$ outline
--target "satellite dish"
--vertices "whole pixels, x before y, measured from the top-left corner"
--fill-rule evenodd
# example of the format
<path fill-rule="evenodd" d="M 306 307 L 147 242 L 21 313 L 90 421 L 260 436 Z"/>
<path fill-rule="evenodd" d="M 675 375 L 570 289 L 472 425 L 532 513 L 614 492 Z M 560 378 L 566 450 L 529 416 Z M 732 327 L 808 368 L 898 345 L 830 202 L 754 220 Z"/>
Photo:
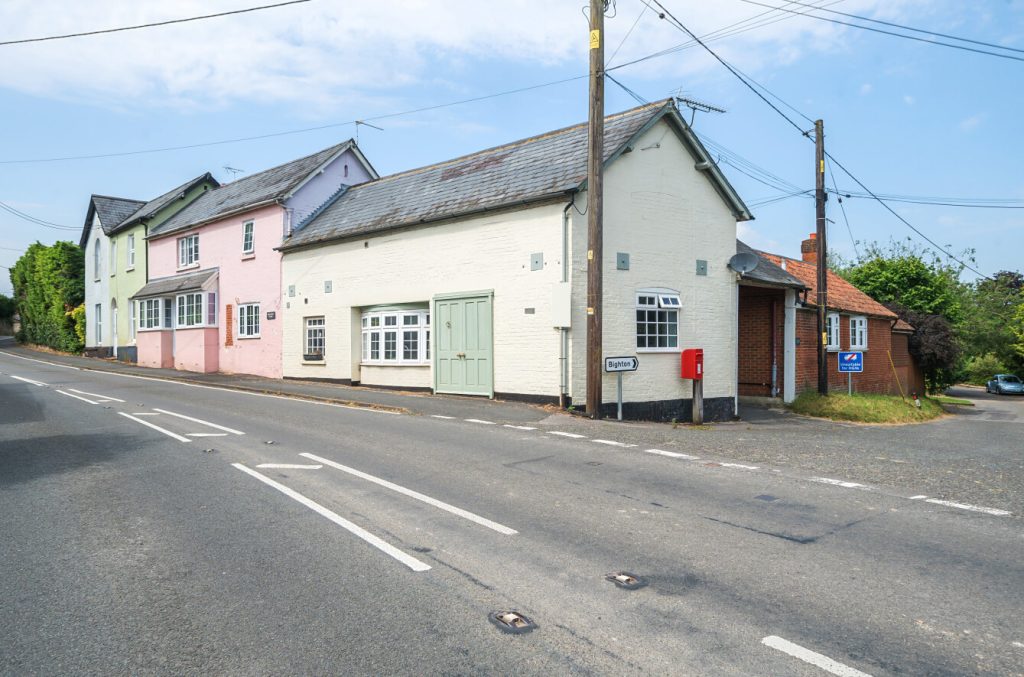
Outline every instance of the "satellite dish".
<path fill-rule="evenodd" d="M 745 252 L 740 252 L 731 257 L 728 264 L 729 268 L 741 274 L 741 275 L 752 271 L 758 266 L 759 261 L 759 257 L 753 253 Z"/>

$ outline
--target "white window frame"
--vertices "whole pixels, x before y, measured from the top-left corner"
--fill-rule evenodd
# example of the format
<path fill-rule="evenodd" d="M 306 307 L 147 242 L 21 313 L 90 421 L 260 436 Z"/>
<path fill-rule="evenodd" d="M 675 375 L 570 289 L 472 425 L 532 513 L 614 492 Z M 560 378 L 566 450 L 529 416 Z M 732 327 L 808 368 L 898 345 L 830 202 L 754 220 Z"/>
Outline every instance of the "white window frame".
<path fill-rule="evenodd" d="M 836 312 L 830 312 L 826 314 L 826 332 L 827 340 L 826 349 L 830 351 L 838 351 L 841 349 L 840 340 L 840 314 Z"/>
<path fill-rule="evenodd" d="M 154 298 L 152 299 L 143 299 L 138 301 L 139 306 L 138 315 L 138 327 L 140 331 L 144 331 L 164 329 L 164 314 L 163 307 L 165 300 L 160 298 Z"/>
<path fill-rule="evenodd" d="M 135 265 L 135 256 L 136 252 L 135 245 L 135 235 L 132 234 L 127 235 L 126 258 L 126 271 L 130 271 L 134 269 Z"/>
<path fill-rule="evenodd" d="M 303 335 L 304 360 L 308 361 L 312 360 L 321 361 L 325 359 L 326 353 L 326 322 L 324 316 L 310 316 L 304 318 L 303 326 L 304 336 Z"/>
<path fill-rule="evenodd" d="M 101 255 L 100 250 L 100 239 L 96 238 L 94 242 L 94 280 L 99 281 L 101 276 L 100 267 L 100 259 Z"/>
<path fill-rule="evenodd" d="M 850 350 L 855 350 L 862 351 L 868 349 L 868 322 L 866 316 L 850 316 Z"/>
<path fill-rule="evenodd" d="M 133 301 L 129 301 L 130 323 L 130 338 L 132 342 L 134 342 L 137 334 L 136 315 L 136 303 Z"/>
<path fill-rule="evenodd" d="M 361 363 L 367 365 L 398 366 L 425 366 L 430 364 L 430 310 L 425 308 L 364 311 L 362 317 Z M 407 342 L 413 347 L 414 357 L 407 357 Z"/>
<path fill-rule="evenodd" d="M 174 327 L 182 329 L 209 327 L 217 327 L 217 319 L 216 292 L 195 291 L 177 295 L 174 302 Z M 190 300 L 193 301 L 190 312 Z M 196 304 L 195 297 L 199 297 Z M 197 317 L 199 321 L 192 321 Z"/>
<path fill-rule="evenodd" d="M 110 276 L 115 276 L 117 269 L 117 239 L 110 239 Z"/>
<path fill-rule="evenodd" d="M 255 254 L 254 241 L 254 221 L 250 220 L 243 223 L 243 255 Z"/>
<path fill-rule="evenodd" d="M 103 346 L 102 321 L 102 304 L 98 303 L 94 307 L 95 341 L 97 346 Z"/>
<path fill-rule="evenodd" d="M 256 339 L 260 338 L 260 303 L 245 303 L 237 305 L 237 327 L 236 336 L 240 339 Z"/>
<path fill-rule="evenodd" d="M 178 239 L 177 241 L 178 245 L 179 269 L 190 267 L 194 267 L 199 265 L 199 234 L 191 234 Z"/>
<path fill-rule="evenodd" d="M 681 300 L 678 293 L 670 290 L 639 290 L 635 298 L 635 344 L 638 352 L 659 353 L 680 353 L 679 340 L 679 323 L 681 307 Z M 660 333 L 659 328 L 665 325 L 665 334 Z M 649 333 L 652 325 L 656 329 L 654 334 Z M 653 339 L 655 346 L 649 345 Z M 664 341 L 665 345 L 657 345 Z M 660 340 L 663 335 L 665 340 Z M 640 331 L 643 326 L 644 332 Z"/>

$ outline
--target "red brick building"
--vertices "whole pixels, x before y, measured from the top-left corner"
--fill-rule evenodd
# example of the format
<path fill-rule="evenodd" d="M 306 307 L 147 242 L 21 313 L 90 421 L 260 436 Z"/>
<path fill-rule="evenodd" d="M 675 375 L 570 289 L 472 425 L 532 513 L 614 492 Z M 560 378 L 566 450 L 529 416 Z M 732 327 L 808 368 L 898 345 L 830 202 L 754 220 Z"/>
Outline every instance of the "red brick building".
<path fill-rule="evenodd" d="M 739 396 L 780 397 L 789 402 L 802 391 L 817 389 L 816 241 L 813 236 L 802 243 L 802 261 L 763 252 L 754 252 L 759 258 L 758 266 L 741 277 L 739 293 Z M 828 380 L 830 390 L 846 391 L 850 383 L 854 392 L 896 394 L 923 391 L 923 376 L 908 352 L 908 341 L 913 329 L 892 312 L 829 270 L 827 294 Z M 838 372 L 838 351 L 863 351 L 865 371 L 850 375 Z M 738 252 L 754 251 L 742 243 L 738 243 Z"/>

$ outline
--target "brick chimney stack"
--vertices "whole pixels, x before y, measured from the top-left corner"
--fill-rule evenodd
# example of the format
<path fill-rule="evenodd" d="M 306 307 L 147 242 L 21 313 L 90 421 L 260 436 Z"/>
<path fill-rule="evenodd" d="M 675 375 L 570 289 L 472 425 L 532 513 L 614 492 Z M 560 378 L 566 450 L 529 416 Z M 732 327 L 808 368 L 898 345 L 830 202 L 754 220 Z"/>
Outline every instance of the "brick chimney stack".
<path fill-rule="evenodd" d="M 802 261 L 810 263 L 817 263 L 817 242 L 815 233 L 811 233 L 808 239 L 802 241 L 801 247 Z"/>

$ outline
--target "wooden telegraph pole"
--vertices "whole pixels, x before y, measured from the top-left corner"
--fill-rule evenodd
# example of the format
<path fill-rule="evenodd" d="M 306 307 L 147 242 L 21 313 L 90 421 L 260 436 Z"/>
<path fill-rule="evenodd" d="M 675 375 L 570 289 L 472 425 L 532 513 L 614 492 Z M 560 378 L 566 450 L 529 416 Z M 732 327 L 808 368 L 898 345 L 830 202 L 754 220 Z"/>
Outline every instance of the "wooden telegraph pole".
<path fill-rule="evenodd" d="M 603 246 L 602 173 L 604 123 L 604 22 L 605 0 L 590 0 L 590 82 L 587 181 L 588 241 L 587 331 L 586 372 L 586 413 L 594 419 L 600 418 L 602 398 L 602 266 Z"/>
<path fill-rule="evenodd" d="M 816 120 L 815 127 L 816 161 L 815 165 L 816 183 L 815 195 L 816 207 L 816 238 L 817 242 L 816 263 L 817 267 L 818 367 L 818 392 L 822 395 L 828 395 L 828 377 L 826 321 L 827 305 L 827 260 L 825 195 L 824 164 L 825 160 L 824 149 L 823 120 Z"/>

